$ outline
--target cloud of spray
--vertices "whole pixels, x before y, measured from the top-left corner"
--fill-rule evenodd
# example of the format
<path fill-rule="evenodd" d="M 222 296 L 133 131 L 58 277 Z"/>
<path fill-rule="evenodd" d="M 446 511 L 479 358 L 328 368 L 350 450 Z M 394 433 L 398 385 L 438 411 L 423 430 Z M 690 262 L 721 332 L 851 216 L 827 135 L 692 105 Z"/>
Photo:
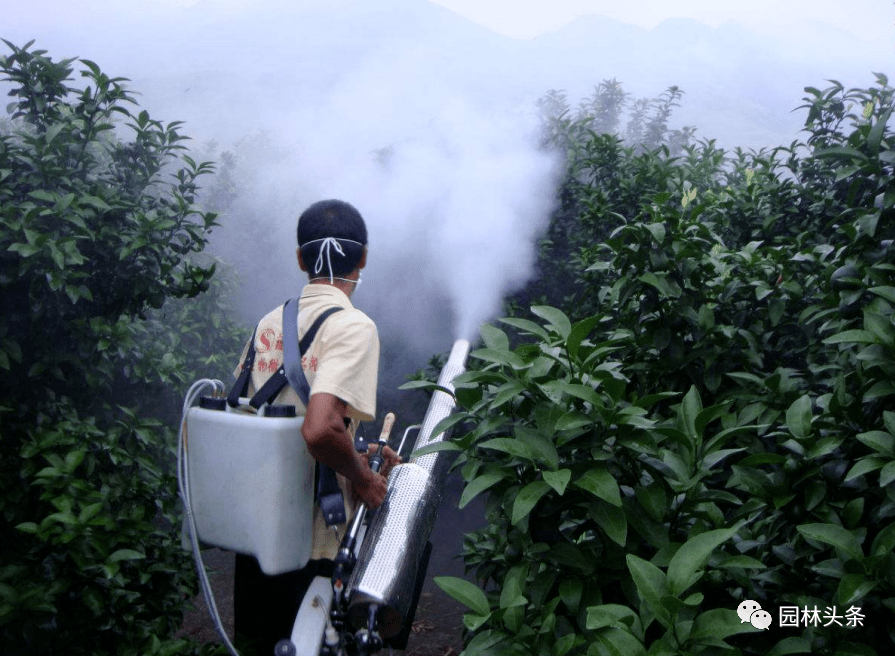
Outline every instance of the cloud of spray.
<path fill-rule="evenodd" d="M 371 232 L 371 254 L 384 265 L 371 271 L 371 279 L 391 290 L 400 285 L 419 318 L 444 315 L 439 309 L 447 300 L 453 338 L 475 338 L 479 324 L 496 316 L 505 293 L 525 283 L 532 273 L 537 235 L 545 228 L 553 204 L 555 166 L 552 157 L 537 149 L 532 138 L 532 126 L 518 117 L 482 114 L 466 102 L 455 99 L 443 105 L 422 133 L 390 147 L 380 160 L 337 182 L 338 195 L 354 198 L 368 218 Z"/>
<path fill-rule="evenodd" d="M 242 273 L 244 294 L 255 313 L 295 293 L 303 281 L 294 261 L 294 230 L 296 217 L 310 202 L 334 196 L 351 202 L 364 214 L 370 235 L 370 258 L 354 302 L 374 318 L 384 339 L 397 339 L 423 353 L 444 350 L 454 338 L 476 339 L 479 325 L 499 314 L 502 297 L 531 278 L 538 237 L 546 228 L 555 198 L 558 167 L 556 158 L 536 143 L 537 122 L 530 102 L 521 110 L 503 100 L 485 103 L 465 92 L 455 70 L 441 68 L 426 52 L 392 47 L 346 75 L 328 92 L 291 106 L 275 137 L 276 160 L 250 164 L 255 180 L 240 203 L 249 213 L 235 213 L 227 221 L 250 225 L 226 225 L 218 250 L 236 246 L 235 233 L 262 235 L 251 258 L 254 264 Z"/>

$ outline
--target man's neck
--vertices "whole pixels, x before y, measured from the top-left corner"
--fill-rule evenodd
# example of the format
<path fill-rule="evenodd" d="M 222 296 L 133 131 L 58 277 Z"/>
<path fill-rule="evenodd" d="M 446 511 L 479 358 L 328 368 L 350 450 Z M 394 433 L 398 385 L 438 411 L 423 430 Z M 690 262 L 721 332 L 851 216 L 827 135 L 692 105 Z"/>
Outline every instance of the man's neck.
<path fill-rule="evenodd" d="M 322 285 L 330 286 L 340 290 L 350 299 L 357 285 L 353 280 L 357 279 L 348 277 L 346 280 L 334 279 L 331 282 L 329 278 L 317 278 L 309 280 L 309 284 Z"/>

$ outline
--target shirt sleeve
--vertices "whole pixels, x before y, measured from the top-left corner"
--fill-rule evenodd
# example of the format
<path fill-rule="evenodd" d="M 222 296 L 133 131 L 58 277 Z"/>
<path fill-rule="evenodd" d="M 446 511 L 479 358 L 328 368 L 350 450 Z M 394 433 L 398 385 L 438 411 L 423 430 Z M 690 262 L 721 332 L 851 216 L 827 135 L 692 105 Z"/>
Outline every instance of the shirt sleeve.
<path fill-rule="evenodd" d="M 349 310 L 332 316 L 320 333 L 321 347 L 317 372 L 311 384 L 311 395 L 323 392 L 331 394 L 349 404 L 349 416 L 360 421 L 369 421 L 375 419 L 377 385 L 378 380 L 379 342 L 376 326 L 367 316 L 358 311 Z"/>

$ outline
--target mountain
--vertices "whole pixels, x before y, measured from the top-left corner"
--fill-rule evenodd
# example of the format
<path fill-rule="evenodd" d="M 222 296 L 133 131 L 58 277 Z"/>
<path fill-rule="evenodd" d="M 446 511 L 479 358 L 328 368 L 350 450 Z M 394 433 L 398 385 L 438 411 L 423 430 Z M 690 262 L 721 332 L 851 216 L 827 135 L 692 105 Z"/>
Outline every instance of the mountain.
<path fill-rule="evenodd" d="M 214 0 L 179 9 L 144 2 L 136 15 L 129 3 L 94 0 L 63 4 L 53 0 L 33 0 L 6 13 L 0 36 L 20 45 L 33 38 L 55 58 L 78 56 L 96 61 L 107 75 L 130 77 L 140 104 L 157 121 L 182 120 L 200 157 L 222 160 L 221 151 L 228 151 L 236 200 L 213 235 L 212 248 L 244 275 L 237 299 L 247 323 L 292 294 L 298 281 L 293 242 L 295 216 L 314 199 L 348 197 L 362 209 L 370 224 L 371 264 L 358 300 L 386 334 L 400 340 L 402 356 L 417 365 L 457 336 L 467 336 L 498 311 L 503 293 L 526 280 L 555 195 L 556 162 L 535 145 L 531 130 L 536 100 L 550 89 L 566 90 L 573 107 L 602 81 L 616 77 L 634 98 L 654 98 L 674 84 L 686 92 L 670 121 L 671 127 L 694 126 L 698 138 L 715 138 L 721 146 L 753 148 L 788 145 L 797 138 L 805 115 L 797 110 L 805 86 L 825 87 L 827 78 L 837 77 L 847 86 L 871 86 L 871 71 L 892 72 L 891 48 L 809 20 L 765 35 L 732 22 L 714 28 L 689 19 L 673 19 L 647 30 L 597 16 L 584 16 L 553 32 L 523 41 L 499 35 L 425 0 L 257 0 L 250 10 Z"/>
<path fill-rule="evenodd" d="M 713 28 L 691 19 L 671 19 L 649 31 L 600 16 L 584 16 L 557 30 L 526 41 L 498 35 L 440 6 L 417 0 L 262 1 L 247 9 L 228 8 L 213 0 L 204 0 L 188 8 L 150 11 L 138 17 L 121 8 L 108 8 L 94 16 L 82 12 L 44 16 L 28 25 L 27 17 L 12 15 L 1 35 L 22 44 L 29 37 L 58 56 L 78 55 L 97 61 L 109 74 L 129 76 L 143 95 L 142 102 L 168 116 L 185 119 L 204 137 L 216 132 L 231 139 L 276 122 L 280 110 L 325 103 L 354 85 L 359 93 L 391 93 L 397 102 L 440 95 L 467 97 L 484 106 L 525 110 L 548 89 L 566 89 L 574 103 L 604 79 L 617 78 L 634 97 L 655 97 L 672 84 L 681 87 L 686 95 L 674 119 L 677 125 L 695 125 L 700 136 L 717 138 L 726 145 L 760 146 L 788 143 L 798 130 L 801 118 L 790 112 L 800 104 L 803 86 L 823 86 L 826 79 L 837 78 L 852 86 L 871 84 L 871 70 L 892 71 L 892 48 L 861 39 L 839 28 L 807 20 L 769 37 L 732 23 Z"/>

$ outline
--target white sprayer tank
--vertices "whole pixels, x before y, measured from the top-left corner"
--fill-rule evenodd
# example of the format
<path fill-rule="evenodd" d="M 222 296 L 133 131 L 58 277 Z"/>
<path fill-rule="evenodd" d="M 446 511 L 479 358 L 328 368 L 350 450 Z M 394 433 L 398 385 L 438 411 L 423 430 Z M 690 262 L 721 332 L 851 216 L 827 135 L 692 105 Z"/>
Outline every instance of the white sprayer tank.
<path fill-rule="evenodd" d="M 303 417 L 264 416 L 232 409 L 221 399 L 203 399 L 205 407 L 192 407 L 186 416 L 187 466 L 191 504 L 200 541 L 209 545 L 256 556 L 262 570 L 269 576 L 301 568 L 308 562 L 312 550 L 314 462 L 300 433 Z"/>

